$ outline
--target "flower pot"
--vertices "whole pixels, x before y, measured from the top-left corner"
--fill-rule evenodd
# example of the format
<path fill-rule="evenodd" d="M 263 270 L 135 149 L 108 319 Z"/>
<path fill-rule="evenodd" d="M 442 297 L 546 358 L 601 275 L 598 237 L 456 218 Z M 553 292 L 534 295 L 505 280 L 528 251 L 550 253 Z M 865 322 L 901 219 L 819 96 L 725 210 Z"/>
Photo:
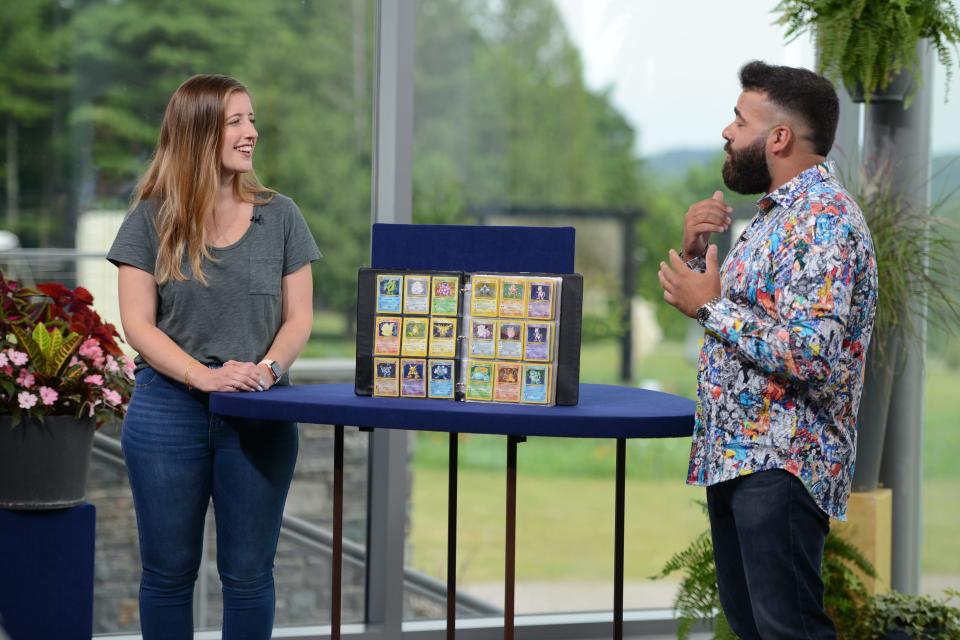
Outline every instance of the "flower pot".
<path fill-rule="evenodd" d="M 883 89 L 878 87 L 869 97 L 870 103 L 889 103 L 904 102 L 913 89 L 915 82 L 914 75 L 908 72 L 900 72 L 893 77 L 887 87 Z M 866 103 L 866 98 L 862 85 L 858 83 L 852 87 L 844 84 L 853 103 Z"/>
<path fill-rule="evenodd" d="M 874 92 L 870 94 L 870 104 L 877 102 L 904 102 L 915 84 L 913 74 L 901 72 L 894 76 L 890 81 L 886 89 L 877 88 Z M 850 95 L 850 100 L 858 104 L 862 104 L 867 101 L 863 89 L 863 85 L 858 83 L 853 87 L 847 87 L 847 91 Z"/>
<path fill-rule="evenodd" d="M 17 424 L 12 424 L 12 415 L 0 415 L 0 508 L 15 509 L 54 509 L 74 506 L 83 502 L 95 428 L 93 418 L 77 419 L 71 416 L 48 416 L 40 420 L 29 418 Z"/>
<path fill-rule="evenodd" d="M 898 333 L 887 338 L 883 356 L 880 357 L 878 346 L 881 336 L 874 336 L 867 355 L 864 377 L 864 385 L 857 417 L 856 461 L 852 485 L 852 491 L 864 492 L 875 491 L 878 487 L 895 369 L 900 356 L 902 342 Z"/>

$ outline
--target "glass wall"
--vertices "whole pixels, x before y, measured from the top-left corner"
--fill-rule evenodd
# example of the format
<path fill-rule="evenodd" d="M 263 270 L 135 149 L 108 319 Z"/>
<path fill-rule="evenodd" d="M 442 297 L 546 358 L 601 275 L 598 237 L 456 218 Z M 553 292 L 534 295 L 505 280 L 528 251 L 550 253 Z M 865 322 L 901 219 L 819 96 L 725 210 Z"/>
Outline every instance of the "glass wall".
<path fill-rule="evenodd" d="M 955 396 L 960 380 L 960 328 L 954 323 L 949 330 L 941 321 L 929 324 L 926 359 L 922 502 L 921 590 L 941 598 L 946 587 L 960 589 L 960 544 L 955 533 L 960 529 L 960 475 L 952 453 L 960 450 L 960 411 Z M 960 116 L 960 97 L 956 83 L 956 67 L 948 93 L 946 70 L 938 62 L 932 82 L 932 201 L 941 204 L 935 214 L 949 222 L 937 226 L 948 234 L 960 250 L 960 134 L 956 126 Z M 960 270 L 960 254 L 956 253 L 954 264 L 947 267 L 947 272 L 955 274 Z"/>
<path fill-rule="evenodd" d="M 116 270 L 102 259 L 125 213 L 135 184 L 151 156 L 167 99 L 182 81 L 196 73 L 225 73 L 238 78 L 251 89 L 259 133 L 255 165 L 262 182 L 297 201 L 325 257 L 314 269 L 316 324 L 303 358 L 340 356 L 352 359 L 356 268 L 367 262 L 369 239 L 375 3 L 371 0 L 344 2 L 263 2 L 259 0 L 39 0 L 6 2 L 0 16 L 0 167 L 0 227 L 13 233 L 21 249 L 75 248 L 89 259 L 68 256 L 56 265 L 37 253 L 4 254 L 3 271 L 24 281 L 56 279 L 92 290 L 97 310 L 117 325 Z M 332 434 L 326 426 L 302 428 L 300 458 L 286 513 L 321 528 L 320 534 L 282 535 L 277 562 L 277 625 L 329 622 L 329 552 L 318 541 L 331 522 Z M 137 630 L 137 595 L 139 575 L 135 524 L 122 461 L 107 448 L 94 457 L 88 498 L 98 509 L 94 633 Z M 348 431 L 345 521 L 346 544 L 362 559 L 366 535 L 367 435 Z M 220 627 L 219 588 L 215 565 L 215 538 L 208 534 L 207 562 L 199 579 L 195 621 L 198 628 Z M 344 567 L 344 621 L 360 621 L 364 614 L 364 571 L 349 560 Z M 340 369 L 306 361 L 295 376 L 300 382 L 346 375 Z M 107 427 L 101 432 L 115 439 L 119 430 Z"/>
<path fill-rule="evenodd" d="M 721 130 L 730 120 L 740 90 L 736 71 L 754 57 L 781 64 L 812 65 L 813 51 L 804 41 L 784 47 L 781 28 L 772 25 L 774 1 L 744 3 L 733 16 L 728 6 L 703 0 L 677 4 L 586 0 L 418 0 L 417 17 L 414 154 L 414 221 L 576 226 L 577 268 L 586 278 L 581 381 L 637 384 L 694 397 L 697 328 L 663 303 L 655 266 L 680 241 L 682 216 L 690 204 L 720 189 Z M 518 447 L 517 612 L 528 613 L 610 610 L 613 600 L 614 444 L 603 440 L 576 441 L 532 438 Z M 656 581 L 649 578 L 708 525 L 699 504 L 704 492 L 684 486 L 689 440 L 630 442 L 627 463 L 625 606 L 632 608 L 671 607 L 679 576 Z M 502 608 L 506 444 L 502 437 L 462 435 L 460 444 L 458 588 Z M 447 435 L 419 434 L 412 454 L 413 498 L 406 562 L 416 569 L 445 580 L 445 546 Z M 633 318 L 631 379 L 621 379 L 625 316 Z M 624 219 L 610 212 L 637 212 L 634 253 L 623 256 Z M 624 269 L 633 272 L 637 287 L 628 294 L 623 290 Z M 407 611 L 410 617 L 442 617 L 442 611 Z M 734 200 L 749 211 L 752 197 Z M 529 212 L 520 218 L 510 213 L 518 206 Z"/>

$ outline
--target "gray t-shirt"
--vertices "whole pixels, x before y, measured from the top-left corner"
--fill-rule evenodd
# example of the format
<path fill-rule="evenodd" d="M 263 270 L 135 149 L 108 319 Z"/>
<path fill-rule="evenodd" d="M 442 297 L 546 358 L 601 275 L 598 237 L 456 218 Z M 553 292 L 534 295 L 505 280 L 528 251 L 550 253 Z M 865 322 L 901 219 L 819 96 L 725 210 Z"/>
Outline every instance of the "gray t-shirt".
<path fill-rule="evenodd" d="M 203 364 L 221 364 L 229 360 L 257 362 L 263 358 L 280 328 L 282 311 L 281 278 L 322 256 L 299 209 L 292 200 L 277 193 L 268 204 L 254 206 L 253 221 L 244 235 L 230 246 L 210 249 L 216 261 L 203 260 L 202 267 L 209 284 L 205 286 L 191 278 L 192 270 L 186 257 L 181 268 L 188 281 L 169 280 L 158 287 L 157 326 L 187 353 Z M 158 205 L 156 201 L 143 201 L 127 215 L 106 258 L 116 265 L 127 264 L 154 274 L 159 244 L 155 221 Z M 137 356 L 137 370 L 147 365 Z"/>

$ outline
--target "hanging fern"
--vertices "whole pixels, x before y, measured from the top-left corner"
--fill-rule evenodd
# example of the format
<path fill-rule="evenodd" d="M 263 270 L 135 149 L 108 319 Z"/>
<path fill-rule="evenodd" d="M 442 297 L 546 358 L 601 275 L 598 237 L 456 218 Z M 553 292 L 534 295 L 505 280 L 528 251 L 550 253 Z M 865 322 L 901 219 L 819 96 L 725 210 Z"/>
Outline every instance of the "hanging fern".
<path fill-rule="evenodd" d="M 922 80 L 917 53 L 917 42 L 927 38 L 946 71 L 947 90 L 952 79 L 954 59 L 950 47 L 956 48 L 960 40 L 957 10 L 953 0 L 782 0 L 773 11 L 780 13 L 777 23 L 786 26 L 786 36 L 790 41 L 807 32 L 813 32 L 820 55 L 818 71 L 835 81 L 842 81 L 851 92 L 861 87 L 866 101 L 876 91 L 886 89 L 895 76 L 902 71 L 912 74 L 916 81 L 907 100 L 907 107 Z"/>

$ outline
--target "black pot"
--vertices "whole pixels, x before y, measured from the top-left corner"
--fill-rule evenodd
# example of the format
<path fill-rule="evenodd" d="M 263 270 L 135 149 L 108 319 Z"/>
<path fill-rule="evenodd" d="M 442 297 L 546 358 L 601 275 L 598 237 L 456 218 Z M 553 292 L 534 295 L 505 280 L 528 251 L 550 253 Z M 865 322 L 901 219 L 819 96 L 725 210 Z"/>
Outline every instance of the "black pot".
<path fill-rule="evenodd" d="M 887 87 L 884 89 L 877 88 L 874 93 L 870 94 L 870 103 L 881 103 L 904 102 L 906 98 L 914 87 L 915 80 L 913 74 L 908 72 L 900 72 L 893 77 Z M 845 85 L 852 101 L 855 103 L 866 103 L 866 98 L 862 85 L 858 82 L 855 86 L 852 87 Z"/>
<path fill-rule="evenodd" d="M 886 338 L 886 344 L 882 358 L 878 346 L 882 336 L 874 335 L 867 356 L 863 390 L 857 418 L 856 463 L 852 484 L 852 491 L 863 492 L 875 491 L 878 487 L 895 369 L 901 354 L 902 341 L 898 332 Z"/>
<path fill-rule="evenodd" d="M 28 419 L 13 425 L 11 415 L 0 415 L 0 508 L 33 510 L 63 508 L 77 505 L 84 501 L 94 431 L 94 418 L 78 419 L 71 416 L 48 416 L 41 420 Z"/>

